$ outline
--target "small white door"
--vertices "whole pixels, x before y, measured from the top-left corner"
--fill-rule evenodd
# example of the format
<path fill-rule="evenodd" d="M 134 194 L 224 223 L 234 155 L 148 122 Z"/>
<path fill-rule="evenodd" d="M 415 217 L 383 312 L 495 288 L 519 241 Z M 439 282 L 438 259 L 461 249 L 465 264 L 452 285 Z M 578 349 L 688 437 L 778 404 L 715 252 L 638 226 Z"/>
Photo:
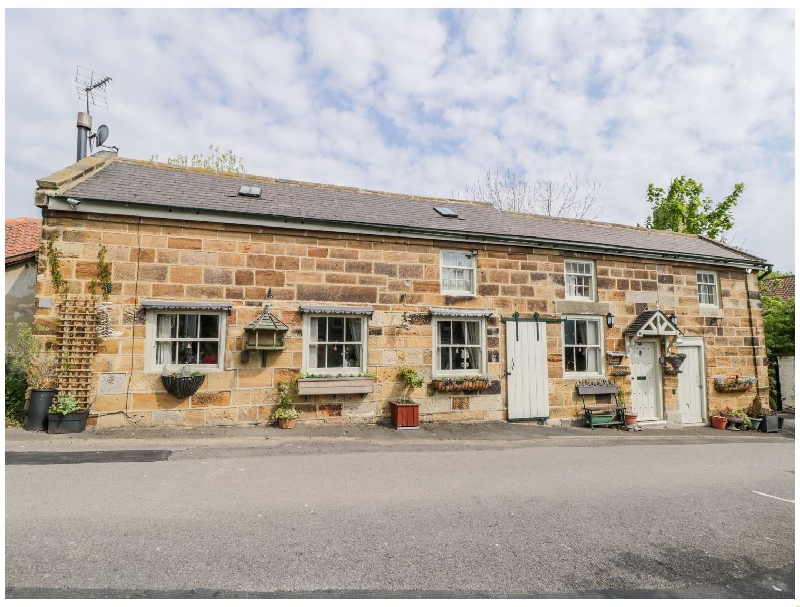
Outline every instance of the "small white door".
<path fill-rule="evenodd" d="M 660 420 L 660 390 L 658 390 L 658 380 L 656 365 L 657 343 L 652 341 L 637 340 L 632 343 L 632 352 L 630 357 L 631 367 L 631 387 L 630 394 L 631 408 L 640 421 L 655 420 Z"/>
<path fill-rule="evenodd" d="M 508 416 L 509 421 L 549 417 L 546 323 L 524 322 L 506 321 L 507 356 Z"/>
<path fill-rule="evenodd" d="M 681 367 L 678 377 L 678 393 L 679 409 L 681 413 L 681 423 L 699 423 L 703 421 L 704 407 L 704 393 L 701 349 L 700 345 L 682 345 L 678 347 L 679 353 L 685 353 L 686 357 Z"/>

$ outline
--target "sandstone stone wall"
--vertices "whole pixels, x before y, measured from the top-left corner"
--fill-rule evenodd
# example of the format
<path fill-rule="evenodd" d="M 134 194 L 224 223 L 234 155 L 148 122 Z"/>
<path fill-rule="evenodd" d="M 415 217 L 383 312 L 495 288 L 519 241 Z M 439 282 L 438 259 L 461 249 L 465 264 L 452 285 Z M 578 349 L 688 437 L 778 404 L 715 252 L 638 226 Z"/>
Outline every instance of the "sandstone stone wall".
<path fill-rule="evenodd" d="M 275 383 L 298 375 L 302 362 L 302 318 L 298 305 L 315 303 L 370 304 L 375 311 L 369 322 L 368 370 L 378 377 L 372 395 L 298 397 L 303 424 L 374 422 L 388 417 L 388 399 L 404 393 L 396 375 L 400 367 L 412 366 L 426 378 L 426 385 L 411 395 L 420 403 L 420 420 L 505 420 L 505 326 L 500 317 L 514 314 L 556 316 L 581 313 L 615 314 L 615 328 L 605 331 L 605 350 L 624 351 L 622 331 L 646 306 L 677 312 L 683 332 L 705 337 L 709 409 L 752 401 L 754 390 L 742 395 L 716 393 L 712 388 L 714 375 L 758 375 L 761 394 L 767 395 L 767 382 L 756 274 L 704 266 L 717 272 L 721 295 L 721 309 L 700 308 L 697 295 L 696 267 L 620 256 L 603 256 L 519 247 L 261 228 L 250 226 L 45 211 L 44 238 L 53 238 L 62 255 L 61 270 L 71 293 L 88 294 L 96 274 L 99 247 L 106 246 L 105 260 L 110 263 L 113 289 L 109 299 L 112 327 L 122 334 L 101 342 L 93 364 L 99 390 L 92 409 L 98 424 L 187 425 L 255 424 L 268 422 L 276 406 Z M 160 374 L 145 371 L 145 316 L 141 304 L 144 298 L 203 302 L 224 301 L 233 305 L 228 321 L 224 371 L 209 374 L 201 390 L 189 399 L 175 399 L 162 388 Z M 486 392 L 441 394 L 431 391 L 432 327 L 428 307 L 484 308 L 493 312 L 487 323 L 488 372 L 495 381 Z M 572 423 L 581 408 L 573 380 L 563 379 L 561 324 L 548 324 L 546 329 L 551 423 Z M 243 328 L 261 312 L 271 287 L 274 314 L 290 327 L 284 351 L 269 353 L 266 368 L 257 354 L 242 364 Z M 473 298 L 440 295 L 440 249 L 478 249 L 477 266 L 478 295 Z M 564 299 L 564 258 L 595 260 L 598 301 L 585 304 Z M 55 295 L 46 263 L 40 261 L 37 288 L 38 296 Z M 663 398 L 666 411 L 676 408 L 675 377 L 666 377 Z M 55 330 L 55 307 L 36 310 L 36 322 Z"/>

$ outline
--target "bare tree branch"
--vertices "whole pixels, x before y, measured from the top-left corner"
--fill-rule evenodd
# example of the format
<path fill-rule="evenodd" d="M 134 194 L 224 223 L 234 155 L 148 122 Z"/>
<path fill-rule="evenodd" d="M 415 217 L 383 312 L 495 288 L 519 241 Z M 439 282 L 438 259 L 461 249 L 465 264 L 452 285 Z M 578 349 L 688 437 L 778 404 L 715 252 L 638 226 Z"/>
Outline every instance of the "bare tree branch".
<path fill-rule="evenodd" d="M 605 206 L 596 201 L 601 183 L 587 181 L 582 185 L 577 176 L 569 173 L 560 181 L 540 179 L 531 184 L 525 175 L 506 169 L 493 168 L 471 186 L 465 186 L 464 199 L 478 202 L 489 202 L 500 211 L 529 213 L 559 217 L 586 219 L 596 218 L 602 211 Z M 456 192 L 453 197 L 461 197 Z"/>

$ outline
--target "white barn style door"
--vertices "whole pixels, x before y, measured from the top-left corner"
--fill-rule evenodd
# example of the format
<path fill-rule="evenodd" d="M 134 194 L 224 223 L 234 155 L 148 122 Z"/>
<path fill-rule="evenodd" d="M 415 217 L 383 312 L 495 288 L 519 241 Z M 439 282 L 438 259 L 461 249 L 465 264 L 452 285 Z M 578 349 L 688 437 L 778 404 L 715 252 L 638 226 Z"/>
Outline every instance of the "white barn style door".
<path fill-rule="evenodd" d="M 506 321 L 507 355 L 506 359 L 507 367 L 508 405 L 508 421 L 524 420 L 549 417 L 546 322 L 524 322 Z"/>

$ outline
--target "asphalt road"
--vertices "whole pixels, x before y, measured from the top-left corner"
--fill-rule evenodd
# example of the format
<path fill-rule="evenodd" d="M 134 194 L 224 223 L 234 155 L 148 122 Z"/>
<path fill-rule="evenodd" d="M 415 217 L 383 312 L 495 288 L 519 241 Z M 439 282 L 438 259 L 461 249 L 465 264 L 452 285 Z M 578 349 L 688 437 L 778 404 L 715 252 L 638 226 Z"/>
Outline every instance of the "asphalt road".
<path fill-rule="evenodd" d="M 573 441 L 482 445 L 406 443 L 407 448 L 343 449 L 337 444 L 288 438 L 268 450 L 245 449 L 221 451 L 208 447 L 148 456 L 151 461 L 132 461 L 130 453 L 118 460 L 98 455 L 100 463 L 6 466 L 6 598 L 347 597 L 365 598 L 460 597 L 794 598 L 794 503 L 794 474 L 794 441 L 579 443 Z M 72 457 L 85 462 L 87 456 L 73 449 Z"/>

